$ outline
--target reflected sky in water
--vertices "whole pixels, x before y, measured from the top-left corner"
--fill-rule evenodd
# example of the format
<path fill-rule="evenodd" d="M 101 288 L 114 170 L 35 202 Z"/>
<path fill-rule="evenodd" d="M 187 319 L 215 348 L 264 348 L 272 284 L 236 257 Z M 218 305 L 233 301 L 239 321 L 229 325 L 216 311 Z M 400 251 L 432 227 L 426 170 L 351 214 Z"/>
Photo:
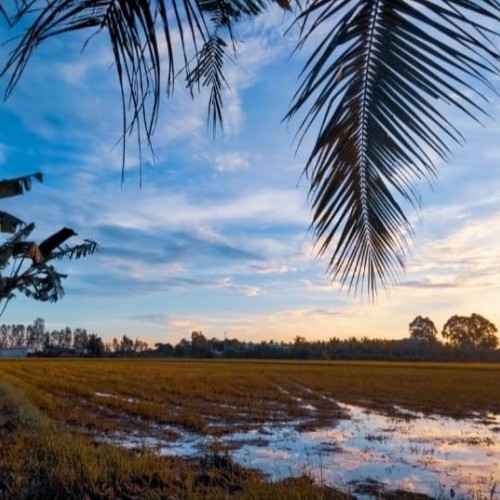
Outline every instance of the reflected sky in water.
<path fill-rule="evenodd" d="M 348 487 L 354 481 L 374 480 L 383 483 L 390 489 L 401 488 L 437 496 L 449 496 L 451 488 L 458 494 L 465 495 L 479 491 L 489 496 L 494 483 L 500 481 L 500 416 L 489 415 L 489 419 L 461 420 L 439 417 L 425 417 L 419 414 L 412 414 L 405 418 L 388 417 L 356 406 L 341 405 L 351 418 L 340 421 L 335 427 L 307 432 L 297 432 L 293 426 L 265 427 L 263 433 L 255 432 L 232 435 L 228 439 L 240 440 L 262 438 L 268 441 L 267 447 L 256 446 L 249 442 L 234 452 L 234 458 L 245 465 L 257 468 L 269 473 L 275 478 L 307 472 L 329 483 Z"/>
<path fill-rule="evenodd" d="M 381 483 L 388 489 L 405 489 L 448 499 L 453 491 L 457 498 L 467 498 L 479 493 L 490 499 L 494 484 L 499 483 L 492 498 L 500 500 L 500 415 L 478 416 L 474 419 L 458 420 L 442 417 L 430 417 L 401 410 L 398 417 L 385 416 L 364 408 L 338 403 L 349 418 L 339 420 L 335 426 L 311 431 L 297 431 L 298 425 L 304 421 L 296 421 L 286 424 L 271 424 L 246 432 L 238 432 L 217 438 L 217 444 L 230 447 L 233 459 L 242 465 L 261 470 L 274 479 L 307 473 L 328 483 L 354 492 L 356 482 L 375 481 Z M 214 443 L 213 438 L 203 437 L 174 428 L 165 429 L 176 434 L 179 439 L 166 441 L 136 435 L 116 436 L 115 442 L 128 447 L 141 445 L 157 447 L 163 455 L 194 456 L 206 453 Z M 313 415 L 314 408 L 308 408 Z"/>

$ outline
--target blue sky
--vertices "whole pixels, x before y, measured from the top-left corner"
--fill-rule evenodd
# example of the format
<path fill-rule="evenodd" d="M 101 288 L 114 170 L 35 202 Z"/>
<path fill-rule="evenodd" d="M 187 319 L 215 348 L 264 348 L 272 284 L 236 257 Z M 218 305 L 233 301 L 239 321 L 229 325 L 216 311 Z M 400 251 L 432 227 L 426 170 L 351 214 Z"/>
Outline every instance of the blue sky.
<path fill-rule="evenodd" d="M 129 142 L 125 183 L 120 183 L 121 149 L 114 146 L 120 137 L 121 119 L 118 86 L 106 37 L 96 37 L 81 55 L 82 37 L 73 36 L 51 41 L 37 53 L 13 95 L 0 107 L 0 162 L 3 178 L 42 171 L 46 181 L 22 197 L 5 199 L 1 208 L 37 225 L 34 237 L 40 240 L 65 225 L 77 230 L 80 238 L 93 238 L 101 244 L 103 252 L 84 261 L 64 263 L 66 296 L 56 304 L 40 304 L 19 296 L 9 306 L 1 321 L 30 323 L 37 317 L 44 317 L 49 328 L 82 326 L 108 339 L 125 334 L 153 342 L 175 342 L 199 329 L 209 336 L 237 337 L 247 340 L 288 340 L 299 334 L 311 339 L 352 336 L 400 338 L 408 335 L 408 324 L 417 314 L 432 317 L 439 330 L 450 315 L 480 313 L 500 326 L 500 177 L 497 170 L 500 159 L 500 99 L 492 97 L 487 109 L 494 119 L 484 118 L 484 127 L 449 111 L 468 140 L 464 147 L 455 146 L 449 163 L 438 162 L 439 177 L 432 186 L 421 184 L 423 203 L 421 213 L 412 213 L 416 234 L 402 282 L 387 295 L 382 291 L 375 303 L 352 296 L 328 279 L 325 260 L 318 259 L 314 251 L 307 198 L 308 180 L 301 177 L 308 142 L 296 153 L 293 139 L 297 123 L 281 123 L 293 94 L 304 54 L 290 56 L 295 34 L 282 38 L 287 25 L 276 10 L 260 21 L 239 27 L 242 42 L 236 61 L 226 69 L 230 87 L 225 96 L 225 131 L 214 141 L 206 125 L 206 95 L 192 100 L 179 81 L 173 98 L 163 106 L 154 141 L 156 163 L 145 157 L 140 188 L 138 155 L 132 138 Z M 5 58 L 10 46 L 6 45 L 0 55 Z"/>

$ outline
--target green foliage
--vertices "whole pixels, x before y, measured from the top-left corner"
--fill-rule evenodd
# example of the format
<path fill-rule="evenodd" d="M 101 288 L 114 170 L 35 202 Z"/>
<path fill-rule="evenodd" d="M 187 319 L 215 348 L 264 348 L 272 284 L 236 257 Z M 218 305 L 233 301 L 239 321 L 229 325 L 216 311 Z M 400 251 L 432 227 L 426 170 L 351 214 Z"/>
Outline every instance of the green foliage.
<path fill-rule="evenodd" d="M 443 328 L 442 333 L 443 338 L 447 339 L 452 346 L 462 349 L 481 349 L 490 350 L 494 349 L 498 346 L 499 342 L 496 335 L 497 329 L 495 325 L 481 315 L 473 313 L 470 317 L 454 315 L 446 322 Z"/>

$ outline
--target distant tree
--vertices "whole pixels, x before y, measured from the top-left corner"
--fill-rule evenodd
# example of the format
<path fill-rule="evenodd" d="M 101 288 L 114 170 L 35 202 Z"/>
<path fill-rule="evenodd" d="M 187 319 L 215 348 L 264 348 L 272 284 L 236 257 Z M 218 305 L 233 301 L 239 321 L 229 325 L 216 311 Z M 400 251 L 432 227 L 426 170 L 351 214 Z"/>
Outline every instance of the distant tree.
<path fill-rule="evenodd" d="M 447 339 L 453 347 L 464 349 L 495 349 L 498 345 L 499 341 L 495 334 L 497 330 L 496 326 L 488 320 L 482 316 L 474 313 L 470 317 L 454 315 L 445 323 L 442 333 L 443 338 Z"/>
<path fill-rule="evenodd" d="M 10 330 L 10 347 L 19 347 L 24 346 L 25 342 L 25 329 L 24 325 L 20 324 L 17 325 L 13 324 Z"/>
<path fill-rule="evenodd" d="M 308 359 L 310 354 L 309 350 L 308 343 L 305 337 L 299 335 L 295 335 L 293 343 L 291 347 L 293 353 L 293 357 L 300 359 Z"/>
<path fill-rule="evenodd" d="M 159 352 L 166 356 L 172 356 L 174 352 L 174 350 L 173 346 L 169 343 L 155 343 L 155 349 Z"/>
<path fill-rule="evenodd" d="M 86 347 L 88 340 L 88 335 L 86 329 L 76 328 L 74 332 L 73 339 L 73 347 L 76 349 L 82 349 Z"/>
<path fill-rule="evenodd" d="M 134 341 L 126 335 L 123 335 L 119 346 L 119 352 L 124 354 L 128 354 L 132 352 L 133 352 L 134 345 Z"/>
<path fill-rule="evenodd" d="M 0 348 L 4 349 L 8 347 L 9 338 L 8 337 L 8 329 L 7 325 L 3 324 L 0 327 Z"/>
<path fill-rule="evenodd" d="M 104 353 L 105 348 L 102 339 L 98 336 L 93 333 L 88 336 L 87 346 L 86 346 L 89 357 L 102 357 Z"/>
<path fill-rule="evenodd" d="M 423 317 L 419 315 L 409 324 L 410 338 L 417 341 L 422 342 L 437 342 L 437 329 L 433 321 L 427 317 L 423 318 Z"/>
<path fill-rule="evenodd" d="M 135 342 L 134 340 L 133 351 L 135 353 L 140 353 L 146 351 L 148 348 L 149 347 L 147 343 L 143 341 L 138 338 L 136 338 Z"/>
<path fill-rule="evenodd" d="M 192 355 L 198 357 L 202 357 L 206 356 L 207 352 L 208 343 L 206 338 L 201 331 L 193 331 L 191 335 L 191 347 Z"/>
<path fill-rule="evenodd" d="M 70 327 L 66 327 L 64 331 L 64 333 L 62 341 L 62 347 L 69 349 L 72 347 L 73 343 L 73 333 Z"/>
<path fill-rule="evenodd" d="M 63 347 L 64 345 L 64 330 L 60 329 L 62 330 L 53 330 L 50 335 L 50 345 L 53 347 Z"/>
<path fill-rule="evenodd" d="M 41 351 L 44 345 L 45 331 L 45 320 L 42 318 L 36 318 L 32 326 L 32 348 L 36 351 Z"/>
<path fill-rule="evenodd" d="M 191 353 L 191 342 L 184 338 L 182 338 L 180 342 L 174 347 L 175 353 L 176 356 L 183 357 L 189 356 Z"/>

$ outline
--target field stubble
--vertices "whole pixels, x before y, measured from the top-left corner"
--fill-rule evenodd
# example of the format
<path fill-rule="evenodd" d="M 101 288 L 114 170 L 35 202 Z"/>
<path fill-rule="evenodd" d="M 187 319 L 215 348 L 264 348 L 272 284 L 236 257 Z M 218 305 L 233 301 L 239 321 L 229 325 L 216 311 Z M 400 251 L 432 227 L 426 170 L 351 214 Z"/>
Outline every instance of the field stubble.
<path fill-rule="evenodd" d="M 0 378 L 12 386 L 18 387 L 48 418 L 68 424 L 81 433 L 102 437 L 142 433 L 162 439 L 175 439 L 181 430 L 217 437 L 232 433 L 264 428 L 266 424 L 284 424 L 298 421 L 297 430 L 304 431 L 327 427 L 346 417 L 342 404 L 360 405 L 394 417 L 411 419 L 414 412 L 461 418 L 500 413 L 500 366 L 487 364 L 286 362 L 138 360 L 51 360 L 29 359 L 0 362 Z"/>

